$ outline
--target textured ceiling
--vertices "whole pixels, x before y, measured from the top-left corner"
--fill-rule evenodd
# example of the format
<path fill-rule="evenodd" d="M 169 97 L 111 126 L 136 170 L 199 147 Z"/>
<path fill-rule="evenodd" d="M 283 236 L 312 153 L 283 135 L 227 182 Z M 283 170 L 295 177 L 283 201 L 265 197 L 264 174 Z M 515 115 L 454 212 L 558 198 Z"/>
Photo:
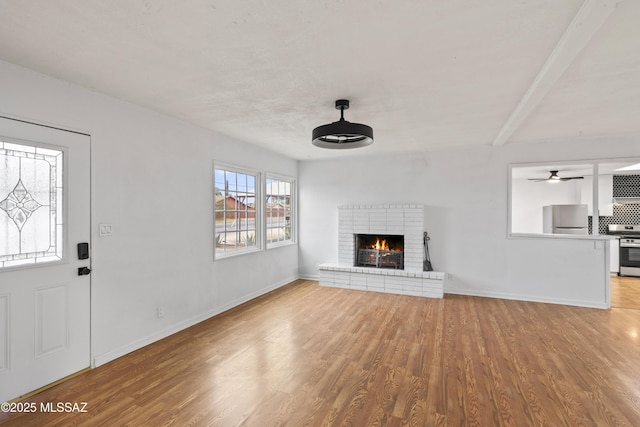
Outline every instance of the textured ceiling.
<path fill-rule="evenodd" d="M 491 145 L 506 126 L 506 143 L 552 139 L 640 133 L 640 1 L 573 0 L 458 0 L 436 1 L 412 0 L 273 0 L 144 0 L 0 0 L 0 59 L 23 66 L 300 159 L 407 152 L 443 147 Z M 351 99 L 351 109 L 345 112 L 345 119 L 374 127 L 375 144 L 358 150 L 325 150 L 310 145 L 312 128 L 337 120 L 340 114 L 332 105 L 337 98 Z M 605 16 L 582 41 L 567 43 L 578 53 L 573 57 L 557 47 L 568 39 L 565 35 L 588 2 L 599 16 Z M 542 91 L 535 83 L 545 65 L 563 64 L 555 69 L 559 77 L 542 79 L 550 89 Z M 527 92 L 532 90 L 541 100 L 528 103 L 529 112 L 509 121 Z M 598 11 L 613 4 L 607 15 Z"/>

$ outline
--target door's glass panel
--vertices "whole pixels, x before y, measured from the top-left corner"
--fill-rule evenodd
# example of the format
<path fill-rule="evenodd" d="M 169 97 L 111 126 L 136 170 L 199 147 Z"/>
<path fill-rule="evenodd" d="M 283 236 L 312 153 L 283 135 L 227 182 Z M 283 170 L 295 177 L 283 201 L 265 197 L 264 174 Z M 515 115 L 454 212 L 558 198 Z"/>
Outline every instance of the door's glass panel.
<path fill-rule="evenodd" d="M 63 155 L 62 151 L 0 141 L 0 268 L 28 264 L 61 260 L 63 256 Z"/>

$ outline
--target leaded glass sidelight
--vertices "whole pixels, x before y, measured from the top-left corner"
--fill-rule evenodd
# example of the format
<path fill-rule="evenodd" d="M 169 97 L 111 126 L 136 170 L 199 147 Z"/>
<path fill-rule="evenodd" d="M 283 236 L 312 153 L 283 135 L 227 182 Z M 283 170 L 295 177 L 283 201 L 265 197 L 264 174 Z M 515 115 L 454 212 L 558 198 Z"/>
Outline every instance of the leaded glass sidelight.
<path fill-rule="evenodd" d="M 58 150 L 12 143 L 0 141 L 0 268 L 61 260 L 63 255 L 63 152 Z"/>

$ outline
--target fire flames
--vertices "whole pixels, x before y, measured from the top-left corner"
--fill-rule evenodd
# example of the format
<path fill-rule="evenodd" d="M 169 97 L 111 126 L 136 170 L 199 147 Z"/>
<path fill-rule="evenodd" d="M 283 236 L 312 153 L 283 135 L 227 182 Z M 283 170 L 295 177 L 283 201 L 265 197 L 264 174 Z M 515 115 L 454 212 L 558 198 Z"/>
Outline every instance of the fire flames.
<path fill-rule="evenodd" d="M 378 238 L 376 238 L 376 242 L 372 249 L 380 250 L 384 250 L 388 251 L 389 249 L 388 243 L 387 243 L 386 239 L 381 240 Z"/>
<path fill-rule="evenodd" d="M 371 246 L 371 249 L 379 250 L 388 251 L 392 250 L 385 239 L 376 238 L 376 243 Z"/>

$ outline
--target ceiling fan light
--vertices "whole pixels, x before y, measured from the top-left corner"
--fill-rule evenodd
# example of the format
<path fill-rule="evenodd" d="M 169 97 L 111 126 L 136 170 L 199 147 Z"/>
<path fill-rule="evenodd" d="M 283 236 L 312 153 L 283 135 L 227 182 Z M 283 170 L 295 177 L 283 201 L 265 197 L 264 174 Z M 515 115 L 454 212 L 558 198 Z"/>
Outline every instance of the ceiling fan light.
<path fill-rule="evenodd" d="M 559 170 L 552 170 L 551 169 L 550 174 L 547 178 L 539 179 L 541 178 L 530 178 L 529 180 L 537 182 L 546 182 L 553 183 L 562 182 L 580 179 L 584 179 L 584 177 L 583 176 L 561 177 L 558 175 Z"/>
<path fill-rule="evenodd" d="M 349 100 L 337 100 L 335 103 L 335 108 L 341 110 L 341 116 L 340 120 L 332 123 L 316 127 L 312 132 L 312 144 L 320 148 L 337 149 L 344 149 L 359 148 L 373 144 L 373 131 L 371 127 L 363 124 L 354 123 L 344 120 L 344 110 L 349 108 Z"/>

